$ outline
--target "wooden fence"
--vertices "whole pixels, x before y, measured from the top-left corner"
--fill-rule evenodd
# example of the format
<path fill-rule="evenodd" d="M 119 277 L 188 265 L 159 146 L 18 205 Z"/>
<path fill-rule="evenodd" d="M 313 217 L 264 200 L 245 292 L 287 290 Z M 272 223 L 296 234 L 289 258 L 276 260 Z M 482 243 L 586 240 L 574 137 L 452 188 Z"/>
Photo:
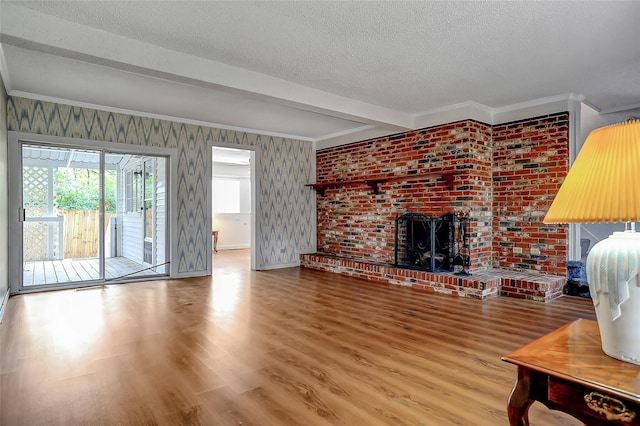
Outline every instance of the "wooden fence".
<path fill-rule="evenodd" d="M 81 211 L 75 210 L 69 211 L 59 210 L 57 215 L 64 216 L 64 258 L 85 258 L 98 256 L 99 240 L 99 211 Z M 117 215 L 107 213 L 105 216 L 105 237 L 109 238 L 108 226 L 110 218 Z"/>

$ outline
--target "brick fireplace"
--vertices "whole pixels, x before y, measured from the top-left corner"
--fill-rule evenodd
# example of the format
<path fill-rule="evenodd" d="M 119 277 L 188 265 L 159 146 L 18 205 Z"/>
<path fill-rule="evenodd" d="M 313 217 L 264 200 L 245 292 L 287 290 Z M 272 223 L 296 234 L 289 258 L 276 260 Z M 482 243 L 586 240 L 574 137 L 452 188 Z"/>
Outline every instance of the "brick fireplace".
<path fill-rule="evenodd" d="M 317 254 L 302 256 L 301 265 L 341 272 L 336 265 L 340 262 L 384 268 L 394 265 L 395 218 L 408 212 L 415 212 L 428 217 L 437 217 L 450 213 L 468 212 L 468 270 L 476 275 L 486 276 L 498 270 L 511 272 L 512 289 L 508 281 L 487 292 L 482 298 L 497 294 L 547 300 L 562 293 L 557 284 L 566 280 L 567 230 L 565 226 L 545 225 L 542 220 L 568 169 L 569 113 L 559 113 L 495 126 L 468 120 L 322 150 L 316 153 L 317 227 Z M 363 274 L 365 278 L 391 282 L 391 280 Z M 524 284 L 512 274 L 532 278 Z M 535 281 L 549 283 L 550 278 L 552 285 L 537 286 Z"/>

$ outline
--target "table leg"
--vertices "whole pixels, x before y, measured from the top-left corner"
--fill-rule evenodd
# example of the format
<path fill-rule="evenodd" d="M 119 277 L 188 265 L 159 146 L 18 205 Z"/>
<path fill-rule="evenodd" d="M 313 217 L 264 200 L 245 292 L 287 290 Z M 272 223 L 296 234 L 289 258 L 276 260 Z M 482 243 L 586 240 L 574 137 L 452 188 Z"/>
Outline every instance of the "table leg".
<path fill-rule="evenodd" d="M 529 426 L 528 411 L 534 400 L 530 399 L 530 391 L 531 383 L 530 372 L 528 369 L 518 366 L 518 376 L 515 383 L 508 400 L 508 416 L 510 426 Z"/>
<path fill-rule="evenodd" d="M 218 231 L 214 231 L 212 232 L 213 238 L 213 244 L 214 252 L 216 252 L 217 254 L 218 249 L 217 251 L 218 235 Z"/>

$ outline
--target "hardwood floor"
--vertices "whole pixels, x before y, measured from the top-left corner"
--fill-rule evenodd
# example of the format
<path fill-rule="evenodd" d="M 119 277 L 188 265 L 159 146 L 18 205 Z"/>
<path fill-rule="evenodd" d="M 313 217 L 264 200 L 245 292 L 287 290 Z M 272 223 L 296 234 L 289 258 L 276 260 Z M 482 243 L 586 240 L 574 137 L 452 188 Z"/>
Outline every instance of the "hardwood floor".
<path fill-rule="evenodd" d="M 566 297 L 547 304 L 503 298 L 481 301 L 429 294 L 300 268 L 255 272 L 249 270 L 248 251 L 221 251 L 214 256 L 215 277 L 124 284 L 84 290 L 69 290 L 11 297 L 0 330 L 0 425 L 491 425 L 507 425 L 506 402 L 515 377 L 515 367 L 501 361 L 500 357 L 578 317 L 595 319 L 591 300 Z M 532 425 L 576 425 L 580 422 L 535 403 L 530 414 Z"/>

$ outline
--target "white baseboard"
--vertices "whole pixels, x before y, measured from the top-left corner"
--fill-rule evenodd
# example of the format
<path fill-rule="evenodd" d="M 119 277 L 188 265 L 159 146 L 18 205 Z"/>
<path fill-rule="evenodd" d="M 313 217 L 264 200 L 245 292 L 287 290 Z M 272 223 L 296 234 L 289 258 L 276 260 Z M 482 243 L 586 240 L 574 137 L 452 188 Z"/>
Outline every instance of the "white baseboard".
<path fill-rule="evenodd" d="M 314 247 L 310 248 L 307 248 L 297 249 L 296 252 L 298 255 L 307 254 L 313 254 L 317 252 L 317 249 Z"/>
<path fill-rule="evenodd" d="M 299 262 L 285 263 L 280 264 L 264 265 L 260 265 L 257 270 L 266 270 L 281 269 L 286 268 L 299 267 L 301 262 L 297 261 Z"/>
<path fill-rule="evenodd" d="M 195 277 L 210 276 L 211 274 L 206 270 L 202 270 L 200 271 L 186 272 L 180 273 L 176 273 L 172 276 L 168 278 L 159 278 L 162 279 L 173 279 L 190 278 Z"/>
<path fill-rule="evenodd" d="M 231 245 L 219 246 L 217 247 L 218 251 L 223 250 L 243 249 L 249 249 L 250 247 L 250 245 L 245 245 L 247 244 L 243 245 Z"/>

